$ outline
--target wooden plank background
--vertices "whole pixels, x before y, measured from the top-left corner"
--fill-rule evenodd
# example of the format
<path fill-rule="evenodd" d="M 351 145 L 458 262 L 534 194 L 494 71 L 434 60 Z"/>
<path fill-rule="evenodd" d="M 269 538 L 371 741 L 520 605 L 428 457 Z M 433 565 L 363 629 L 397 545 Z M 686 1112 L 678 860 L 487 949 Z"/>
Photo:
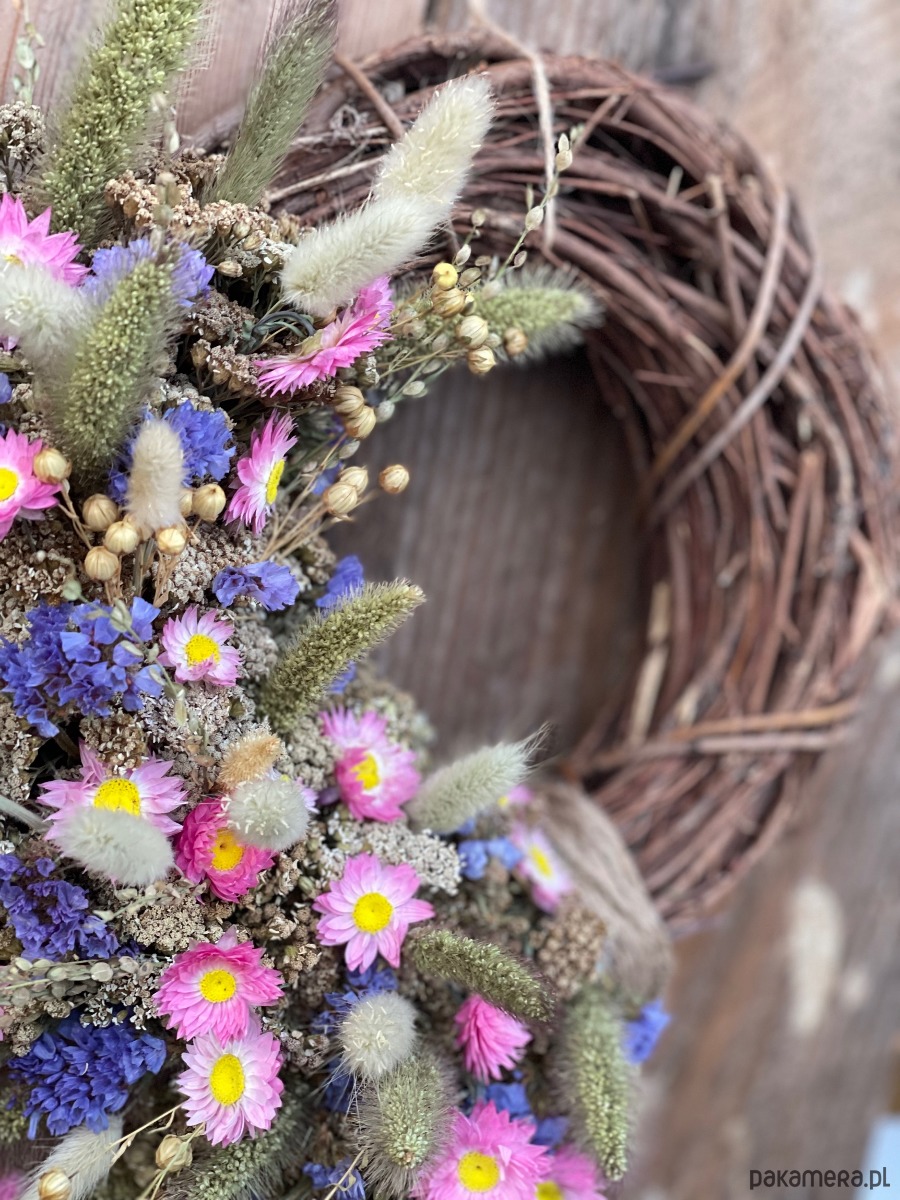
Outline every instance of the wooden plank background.
<path fill-rule="evenodd" d="M 648 1080 L 638 1166 L 623 1191 L 634 1200 L 744 1200 L 750 1167 L 854 1168 L 871 1120 L 890 1094 L 890 1044 L 900 1028 L 900 903 L 894 859 L 900 824 L 897 802 L 900 646 L 881 650 L 881 687 L 856 743 L 824 763 L 807 791 L 797 826 L 739 892 L 721 920 L 682 944 L 672 1003 L 677 1016 Z M 479 738 L 522 734 L 547 718 L 557 722 L 560 750 L 570 746 L 597 705 L 613 695 L 637 648 L 642 594 L 640 564 L 634 560 L 630 478 L 617 427 L 577 358 L 524 373 L 498 372 L 485 381 L 457 375 L 406 408 L 366 448 L 371 467 L 402 460 L 414 478 L 404 498 L 380 500 L 341 533 L 342 548 L 362 552 L 372 577 L 406 574 L 424 586 L 432 601 L 389 646 L 383 662 L 393 676 L 414 690 L 439 726 L 444 751 L 470 746 Z M 488 16 L 533 48 L 614 55 L 633 67 L 681 78 L 698 77 L 697 99 L 750 134 L 800 194 L 829 264 L 832 284 L 855 301 L 889 365 L 900 373 L 900 134 L 900 5 L 889 0 L 483 0 Z M 180 125 L 188 133 L 241 104 L 275 0 L 215 0 L 204 59 L 180 105 Z M 341 49 L 358 58 L 430 25 L 456 29 L 472 16 L 464 0 L 341 0 Z M 30 0 L 31 15 L 47 40 L 37 98 L 44 104 L 62 94 L 71 66 L 104 5 L 98 0 Z M 0 61 L 10 73 L 22 2 L 0 0 Z"/>

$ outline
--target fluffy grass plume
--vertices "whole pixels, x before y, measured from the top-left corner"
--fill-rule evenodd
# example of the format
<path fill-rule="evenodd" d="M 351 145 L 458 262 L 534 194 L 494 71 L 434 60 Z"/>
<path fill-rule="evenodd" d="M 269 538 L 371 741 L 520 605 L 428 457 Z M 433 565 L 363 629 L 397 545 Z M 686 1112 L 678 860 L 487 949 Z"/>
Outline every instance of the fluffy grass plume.
<path fill-rule="evenodd" d="M 610 1181 L 617 1181 L 623 1177 L 627 1168 L 627 1147 L 629 1131 L 629 1110 L 632 1088 L 631 1071 L 622 1049 L 620 1023 L 608 1000 L 598 988 L 590 987 L 585 989 L 567 1009 L 562 1031 L 558 1070 L 560 1092 L 570 1112 L 575 1136 L 586 1152 L 590 1153 Z"/>
<path fill-rule="evenodd" d="M 102 39 L 88 56 L 76 80 L 69 104 L 43 167 L 39 186 L 42 197 L 52 206 L 54 228 L 77 230 L 82 243 L 90 247 L 96 244 L 103 215 L 103 190 L 106 183 L 132 164 L 133 153 L 148 129 L 153 97 L 164 90 L 172 76 L 183 67 L 206 0 L 118 0 L 112 18 L 103 31 Z"/>
<path fill-rule="evenodd" d="M 51 837 L 64 853 L 89 872 L 126 886 L 145 887 L 162 879 L 174 865 L 173 852 L 168 839 L 158 828 L 142 818 L 125 811 L 88 807 L 74 809 L 55 825 Z"/>
<path fill-rule="evenodd" d="M 66 1193 L 68 1200 L 83 1200 L 92 1195 L 108 1176 L 112 1163 L 117 1141 L 122 1135 L 122 1117 L 113 1114 L 109 1119 L 108 1128 L 98 1133 L 91 1132 L 86 1126 L 76 1127 L 58 1141 L 49 1155 L 34 1169 L 20 1200 L 38 1200 L 43 1194 L 39 1185 L 41 1176 L 52 1170 L 62 1171 L 71 1183 L 71 1190 Z"/>
<path fill-rule="evenodd" d="M 417 795 L 406 808 L 413 828 L 419 831 L 426 829 L 438 833 L 455 832 L 471 818 L 496 806 L 502 797 L 525 780 L 529 774 L 531 757 L 543 734 L 515 743 L 504 743 L 482 748 L 437 770 L 422 785 Z"/>
<path fill-rule="evenodd" d="M 229 824 L 245 843 L 266 849 L 284 851 L 299 842 L 307 832 L 310 815 L 301 790 L 293 779 L 286 778 L 247 780 L 236 787 L 226 801 Z"/>
<path fill-rule="evenodd" d="M 342 1068 L 360 1080 L 373 1081 L 393 1070 L 412 1054 L 416 1041 L 416 1010 L 410 1001 L 396 992 L 387 991 L 357 1000 L 339 1027 L 338 1039 L 342 1053 Z"/>
<path fill-rule="evenodd" d="M 225 750 L 219 772 L 219 786 L 227 792 L 242 783 L 262 777 L 273 767 L 276 761 L 285 751 L 281 740 L 263 727 L 243 736 Z"/>
<path fill-rule="evenodd" d="M 364 1157 L 366 1182 L 375 1195 L 398 1199 L 409 1195 L 419 1173 L 444 1149 L 451 1123 L 450 1116 L 454 1098 L 450 1081 L 431 1051 L 423 1050 L 409 1058 L 362 1092 L 357 1105 L 357 1144 Z"/>
<path fill-rule="evenodd" d="M 495 944 L 477 940 L 451 930 L 435 929 L 421 932 L 407 942 L 410 954 L 417 969 L 427 976 L 452 982 L 478 995 L 513 1016 L 528 1020 L 547 1021 L 554 1011 L 554 1000 L 548 981 L 535 973 L 529 965 L 517 959 Z"/>
<path fill-rule="evenodd" d="M 520 330 L 528 339 L 527 351 L 516 357 L 516 361 L 534 361 L 546 356 L 562 353 L 582 343 L 585 330 L 602 324 L 602 307 L 573 273 L 542 264 L 536 267 L 507 272 L 502 290 L 487 297 L 477 293 L 473 311 L 485 319 L 493 331 L 502 336 L 511 330 Z"/>
<path fill-rule="evenodd" d="M 151 418 L 143 423 L 135 440 L 132 453 L 132 464 L 128 479 L 126 502 L 127 511 L 142 529 L 152 532 L 158 529 L 181 524 L 180 500 L 183 489 L 184 469 L 184 458 L 181 440 L 176 430 L 160 418 Z"/>
<path fill-rule="evenodd" d="M 302 240 L 286 262 L 281 275 L 285 297 L 299 309 L 322 317 L 351 300 L 361 288 L 381 274 L 391 274 L 424 247 L 435 229 L 447 219 L 490 122 L 492 108 L 488 84 L 478 76 L 450 82 L 436 93 L 405 136 L 388 153 L 365 206 L 322 227 Z"/>
<path fill-rule="evenodd" d="M 152 380 L 153 368 L 167 335 L 171 319 L 177 311 L 172 293 L 172 268 L 152 259 L 140 262 L 114 287 L 109 299 L 78 340 L 71 355 L 67 377 L 53 399 L 49 414 L 56 444 L 72 459 L 75 476 L 84 483 L 99 479 L 107 471 L 135 421 Z"/>
<path fill-rule="evenodd" d="M 38 265 L 25 265 L 0 271 L 0 337 L 14 337 L 38 376 L 56 367 L 71 341 L 86 324 L 91 307 L 79 289 L 54 278 L 45 267 Z"/>
<path fill-rule="evenodd" d="M 284 653 L 280 661 L 263 686 L 260 698 L 261 707 L 277 731 L 287 735 L 299 718 L 315 707 L 338 676 L 392 633 L 424 599 L 422 591 L 404 580 L 386 584 L 369 584 L 350 597 L 342 605 L 312 619 L 304 628 L 295 642 Z"/>
<path fill-rule="evenodd" d="M 230 151 L 212 187 L 212 199 L 256 205 L 276 174 L 323 78 L 333 52 L 336 24 L 333 0 L 301 0 L 287 10 L 267 41 L 260 74 L 253 87 L 242 122 Z"/>

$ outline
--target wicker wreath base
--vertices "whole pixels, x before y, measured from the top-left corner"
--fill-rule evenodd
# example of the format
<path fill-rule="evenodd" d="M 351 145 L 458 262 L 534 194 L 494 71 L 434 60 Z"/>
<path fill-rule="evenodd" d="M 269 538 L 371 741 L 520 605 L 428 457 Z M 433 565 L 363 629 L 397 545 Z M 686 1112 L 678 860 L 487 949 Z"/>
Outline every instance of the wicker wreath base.
<path fill-rule="evenodd" d="M 589 346 L 600 399 L 622 420 L 642 484 L 647 563 L 653 584 L 647 650 L 624 710 L 600 714 L 568 764 L 619 825 L 665 918 L 683 928 L 715 904 L 785 826 L 810 762 L 846 730 L 862 681 L 862 654 L 875 634 L 895 621 L 897 449 L 882 388 L 852 316 L 823 290 L 822 268 L 795 205 L 746 142 L 675 94 L 600 60 L 546 56 L 542 61 L 550 89 L 554 135 L 577 128 L 575 161 L 557 201 L 552 242 L 545 229 L 531 235 L 530 255 L 576 268 L 606 305 L 606 324 Z M 468 70 L 486 71 L 498 97 L 497 120 L 454 218 L 463 233 L 476 206 L 489 212 L 479 253 L 506 253 L 521 223 L 526 186 L 543 187 L 545 160 L 534 65 L 494 35 L 418 39 L 344 72 L 324 93 L 271 199 L 316 224 L 362 200 L 383 149 L 418 112 L 433 87 Z"/>

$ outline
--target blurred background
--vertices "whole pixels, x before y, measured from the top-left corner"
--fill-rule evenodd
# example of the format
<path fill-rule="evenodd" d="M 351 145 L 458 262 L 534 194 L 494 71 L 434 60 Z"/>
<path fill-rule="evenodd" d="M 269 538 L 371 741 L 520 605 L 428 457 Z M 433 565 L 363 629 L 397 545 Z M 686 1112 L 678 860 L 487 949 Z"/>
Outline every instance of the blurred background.
<path fill-rule="evenodd" d="M 739 1200 L 750 1195 L 750 1170 L 852 1170 L 861 1165 L 876 1121 L 895 1104 L 900 1050 L 900 904 L 896 857 L 900 842 L 900 645 L 875 647 L 872 697 L 854 741 L 823 761 L 801 798 L 792 830 L 733 896 L 725 912 L 678 944 L 678 969 L 668 1004 L 675 1017 L 647 1074 L 636 1167 L 621 1194 L 632 1200 Z M 546 719 L 557 724 L 557 747 L 564 755 L 628 669 L 642 632 L 640 563 L 635 561 L 631 478 L 619 430 L 578 358 L 519 373 L 495 372 L 486 382 L 461 374 L 403 409 L 367 448 L 367 466 L 405 462 L 414 480 L 404 498 L 380 501 L 341 534 L 341 550 L 362 554 L 370 578 L 406 575 L 424 587 L 432 602 L 388 647 L 382 664 L 430 712 L 446 752 L 486 738 L 525 734 Z M 900 5 L 895 0 L 364 0 L 340 0 L 342 53 L 358 59 L 425 29 L 456 29 L 488 19 L 530 49 L 608 56 L 687 91 L 706 109 L 741 128 L 798 194 L 826 259 L 832 287 L 856 307 L 895 386 L 900 378 Z M 179 126 L 186 134 L 224 125 L 241 104 L 276 0 L 216 0 L 204 60 L 181 104 Z M 42 104 L 60 91 L 103 0 L 30 0 L 28 13 L 46 40 L 36 98 Z M 8 78 L 25 15 L 23 0 L 0 0 L 0 40 Z M 757 1188 L 752 1196 L 825 1197 L 815 1185 L 797 1190 Z"/>

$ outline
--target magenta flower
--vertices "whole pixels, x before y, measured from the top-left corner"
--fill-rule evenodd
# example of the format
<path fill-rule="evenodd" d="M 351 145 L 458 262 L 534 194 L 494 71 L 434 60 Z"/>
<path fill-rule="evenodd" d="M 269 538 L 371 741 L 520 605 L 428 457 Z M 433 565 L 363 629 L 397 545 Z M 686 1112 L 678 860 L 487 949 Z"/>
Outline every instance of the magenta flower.
<path fill-rule="evenodd" d="M 180 618 L 170 618 L 164 626 L 160 639 L 164 652 L 159 658 L 160 665 L 173 668 L 176 680 L 183 682 L 205 681 L 216 686 L 233 686 L 237 679 L 241 660 L 239 651 L 226 643 L 233 630 L 233 625 L 214 610 L 199 616 L 197 606 L 190 606 Z"/>
<path fill-rule="evenodd" d="M 261 532 L 274 505 L 285 466 L 287 453 L 296 443 L 297 439 L 293 435 L 293 422 L 289 415 L 278 417 L 273 414 L 266 422 L 261 431 L 255 430 L 251 433 L 250 453 L 237 461 L 236 470 L 240 484 L 234 493 L 225 514 L 226 521 L 239 519 L 257 535 Z"/>
<path fill-rule="evenodd" d="M 371 711 L 358 716 L 342 708 L 322 714 L 322 729 L 326 736 L 334 742 L 339 751 L 335 769 L 336 777 L 341 796 L 354 817 L 385 822 L 395 821 L 403 816 L 401 806 L 414 796 L 421 779 L 414 766 L 415 754 L 390 740 L 386 734 L 386 720 Z"/>
<path fill-rule="evenodd" d="M 321 944 L 331 946 L 346 944 L 345 958 L 349 969 L 355 971 L 368 969 L 380 953 L 392 967 L 399 967 L 402 944 L 412 923 L 427 920 L 435 915 L 430 902 L 413 899 L 419 885 L 419 877 L 411 865 L 388 866 L 373 855 L 363 853 L 347 859 L 342 879 L 331 882 L 329 891 L 320 895 L 313 903 L 314 910 L 324 914 L 318 924 L 317 937 Z"/>
<path fill-rule="evenodd" d="M 389 338 L 388 326 L 393 308 L 388 277 L 383 276 L 361 290 L 355 300 L 339 317 L 307 339 L 295 354 L 283 357 L 258 360 L 260 391 L 269 394 L 278 394 L 300 390 L 320 379 L 334 376 L 339 369 L 351 366 L 361 355 L 369 353 Z"/>
<path fill-rule="evenodd" d="M 474 1106 L 470 1117 L 458 1110 L 454 1115 L 450 1143 L 431 1168 L 425 1170 L 413 1193 L 422 1200 L 471 1200 L 475 1194 L 489 1200 L 534 1200 L 537 1185 L 546 1172 L 548 1156 L 545 1147 L 530 1143 L 536 1127 L 532 1122 L 511 1118 L 507 1112 L 497 1110 L 493 1102 L 480 1102 Z"/>
<path fill-rule="evenodd" d="M 80 746 L 82 767 L 81 778 L 76 780 L 58 779 L 43 784 L 39 801 L 57 810 L 49 819 L 53 822 L 59 822 L 72 808 L 90 806 L 112 810 L 123 810 L 134 816 L 144 818 L 167 835 L 177 833 L 182 827 L 167 815 L 187 801 L 188 793 L 182 778 L 168 774 L 173 766 L 171 761 L 149 756 L 136 769 L 112 770 L 83 741 Z"/>
<path fill-rule="evenodd" d="M 198 883 L 206 878 L 214 895 L 225 901 L 235 901 L 256 885 L 260 872 L 272 866 L 275 860 L 273 852 L 240 843 L 228 825 L 226 815 L 221 800 L 211 799 L 203 801 L 188 813 L 175 850 L 175 863 L 190 882 Z"/>
<path fill-rule="evenodd" d="M 510 841 L 523 855 L 516 869 L 516 873 L 530 883 L 532 898 L 537 905 L 548 913 L 555 912 L 563 896 L 572 891 L 572 882 L 556 851 L 541 831 L 518 823 L 510 833 Z"/>
<path fill-rule="evenodd" d="M 168 1018 L 167 1027 L 176 1031 L 178 1037 L 189 1040 L 205 1032 L 213 1033 L 220 1041 L 244 1037 L 248 1031 L 252 1006 L 276 1004 L 283 994 L 282 980 L 278 971 L 262 964 L 263 950 L 248 942 L 238 943 L 236 929 L 226 931 L 217 943 L 199 943 L 177 956 L 160 977 L 160 985 L 155 996 L 155 1006 L 160 1015 Z"/>
<path fill-rule="evenodd" d="M 46 268 L 54 278 L 65 283 L 78 284 L 87 272 L 87 268 L 74 261 L 81 251 L 76 235 L 70 232 L 49 233 L 51 210 L 47 209 L 31 222 L 20 199 L 6 192 L 0 200 L 0 263 L 16 266 L 40 265 Z"/>
<path fill-rule="evenodd" d="M 8 534 L 16 517 L 32 520 L 41 519 L 41 511 L 54 505 L 60 488 L 59 484 L 43 482 L 35 476 L 33 468 L 34 459 L 43 447 L 40 439 L 31 442 L 23 435 L 11 429 L 0 437 L 0 541 Z"/>
<path fill-rule="evenodd" d="M 15 1171 L 0 1175 L 0 1200 L 19 1200 L 25 1194 L 26 1186 L 26 1180 L 24 1175 Z"/>
<path fill-rule="evenodd" d="M 543 1175 L 536 1189 L 536 1200 L 606 1200 L 600 1190 L 601 1182 L 598 1178 L 598 1169 L 591 1159 L 571 1145 L 562 1145 L 556 1152 L 547 1158 Z"/>
<path fill-rule="evenodd" d="M 189 1126 L 205 1125 L 205 1135 L 212 1144 L 225 1146 L 242 1139 L 245 1134 L 268 1130 L 281 1103 L 282 1083 L 278 1075 L 282 1060 L 278 1041 L 273 1035 L 252 1027 L 244 1038 L 222 1041 L 213 1033 L 204 1034 L 189 1044 L 182 1057 L 187 1068 L 177 1079 L 177 1086 L 186 1098 L 182 1104 Z"/>
<path fill-rule="evenodd" d="M 482 1082 L 501 1079 L 503 1070 L 512 1069 L 521 1058 L 525 1047 L 531 1040 L 531 1034 L 523 1023 L 478 996 L 473 994 L 464 1002 L 454 1019 L 458 1027 L 456 1043 L 463 1053 L 466 1070 Z"/>

